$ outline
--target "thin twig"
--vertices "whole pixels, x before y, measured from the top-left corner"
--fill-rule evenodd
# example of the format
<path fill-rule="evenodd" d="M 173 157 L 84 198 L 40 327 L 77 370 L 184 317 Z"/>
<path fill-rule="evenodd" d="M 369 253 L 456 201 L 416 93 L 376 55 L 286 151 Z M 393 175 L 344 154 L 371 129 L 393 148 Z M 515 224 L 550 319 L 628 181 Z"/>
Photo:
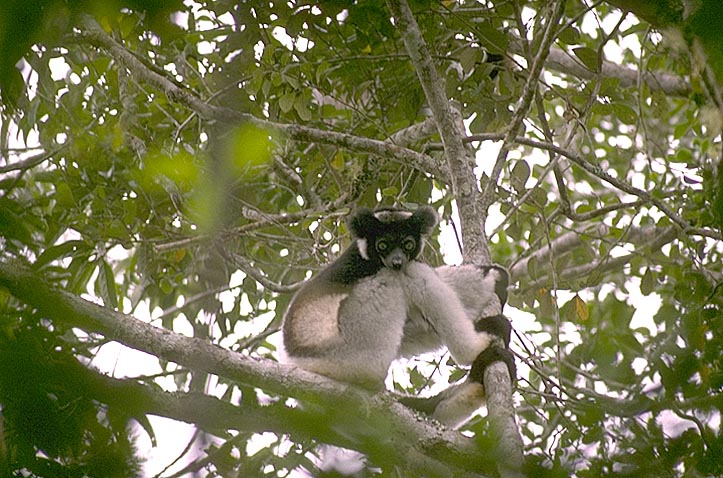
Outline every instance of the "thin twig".
<path fill-rule="evenodd" d="M 494 202 L 493 194 L 506 160 L 512 140 L 519 135 L 537 89 L 536 85 L 541 74 L 552 44 L 555 39 L 556 30 L 564 11 L 565 1 L 557 0 L 551 10 L 540 45 L 529 71 L 526 83 L 523 87 L 522 94 L 518 101 L 510 124 L 497 157 L 488 181 L 482 192 L 482 204 L 485 211 Z"/>

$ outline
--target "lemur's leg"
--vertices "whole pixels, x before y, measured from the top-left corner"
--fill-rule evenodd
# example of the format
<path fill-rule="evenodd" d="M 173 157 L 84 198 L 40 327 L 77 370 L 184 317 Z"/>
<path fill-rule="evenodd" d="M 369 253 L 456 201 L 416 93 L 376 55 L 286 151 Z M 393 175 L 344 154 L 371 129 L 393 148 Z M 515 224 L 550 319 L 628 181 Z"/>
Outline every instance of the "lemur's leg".
<path fill-rule="evenodd" d="M 506 301 L 508 278 L 507 272 L 499 266 L 466 266 L 444 266 L 436 269 L 438 275 L 457 296 L 465 309 L 466 320 L 473 325 L 473 333 L 477 339 L 471 371 L 466 380 L 452 386 L 435 396 L 427 398 L 415 397 L 406 397 L 400 400 L 405 405 L 428 414 L 444 424 L 455 428 L 465 423 L 474 412 L 484 404 L 485 394 L 483 383 L 484 379 L 484 371 L 492 362 L 501 361 L 507 365 L 512 381 L 517 376 L 513 353 L 508 348 L 512 328 L 508 319 L 501 314 L 502 307 Z M 444 344 L 451 350 L 455 347 L 459 347 L 454 336 L 441 333 L 435 328 Z M 446 320 L 441 318 L 443 324 Z"/>

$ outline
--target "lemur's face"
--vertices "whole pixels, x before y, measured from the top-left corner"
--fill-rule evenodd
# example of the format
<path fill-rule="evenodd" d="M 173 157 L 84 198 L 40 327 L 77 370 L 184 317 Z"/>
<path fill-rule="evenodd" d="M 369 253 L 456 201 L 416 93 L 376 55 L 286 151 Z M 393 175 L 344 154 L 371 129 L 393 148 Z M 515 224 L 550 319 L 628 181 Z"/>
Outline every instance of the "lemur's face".
<path fill-rule="evenodd" d="M 409 261 L 415 260 L 421 250 L 420 235 L 387 233 L 376 237 L 374 241 L 374 246 L 375 252 L 385 267 L 395 270 L 402 270 Z"/>
<path fill-rule="evenodd" d="M 358 249 L 363 259 L 368 260 L 393 270 L 403 270 L 409 262 L 415 260 L 421 251 L 423 237 L 429 234 L 437 221 L 436 213 L 430 208 L 422 208 L 413 213 L 402 210 L 385 209 L 376 211 L 362 210 L 351 221 L 351 228 L 356 238 Z"/>

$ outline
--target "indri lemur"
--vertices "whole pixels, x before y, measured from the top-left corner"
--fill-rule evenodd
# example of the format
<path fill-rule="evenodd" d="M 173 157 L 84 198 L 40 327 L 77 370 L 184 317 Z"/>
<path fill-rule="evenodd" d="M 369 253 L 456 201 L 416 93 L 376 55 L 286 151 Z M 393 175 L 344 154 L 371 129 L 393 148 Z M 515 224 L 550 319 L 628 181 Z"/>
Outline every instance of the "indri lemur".
<path fill-rule="evenodd" d="M 483 374 L 486 366 L 499 359 L 506 363 L 514 381 L 515 368 L 512 353 L 508 350 L 511 328 L 509 321 L 497 310 L 490 316 L 481 316 L 489 307 L 494 295 L 503 307 L 507 297 L 508 273 L 501 267 L 472 265 L 432 267 L 416 260 L 422 248 L 424 237 L 430 234 L 439 221 L 432 207 L 421 207 L 413 212 L 394 209 L 369 210 L 361 209 L 352 216 L 348 224 L 355 240 L 339 258 L 305 283 L 292 300 L 285 315 L 283 327 L 284 346 L 289 360 L 303 369 L 377 390 L 382 387 L 390 365 L 395 358 L 412 356 L 446 347 L 458 365 L 473 366 L 466 381 L 451 387 L 432 398 L 409 398 L 401 401 L 412 407 L 424 411 L 445 424 L 455 427 L 465 422 L 484 401 Z"/>

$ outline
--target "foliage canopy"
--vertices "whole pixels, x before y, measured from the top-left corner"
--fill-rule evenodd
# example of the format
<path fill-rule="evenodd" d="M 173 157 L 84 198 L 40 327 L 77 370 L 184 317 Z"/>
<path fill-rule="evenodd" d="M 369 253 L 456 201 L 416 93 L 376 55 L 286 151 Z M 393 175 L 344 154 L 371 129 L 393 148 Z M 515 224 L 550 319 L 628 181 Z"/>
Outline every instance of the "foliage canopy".
<path fill-rule="evenodd" d="M 103 7 L 60 0 L 10 0 L 0 15 L 0 254 L 0 467 L 7 476 L 130 476 L 141 468 L 129 429 L 153 437 L 150 414 L 196 424 L 202 453 L 183 470 L 210 476 L 279 476 L 304 468 L 317 475 L 317 443 L 330 443 L 366 453 L 371 468 L 396 476 L 494 473 L 493 435 L 483 417 L 467 425 L 476 438 L 419 429 L 385 397 L 371 397 L 276 366 L 280 317 L 297 284 L 336 256 L 348 239 L 343 219 L 356 206 L 432 204 L 455 229 L 467 261 L 496 261 L 509 267 L 514 280 L 508 313 L 519 330 L 513 345 L 523 365 L 515 397 L 527 471 L 536 476 L 706 476 L 723 474 L 720 414 L 723 403 L 723 281 L 722 50 L 723 9 L 717 0 L 704 0 L 691 10 L 681 1 L 548 2 L 544 1 L 411 2 L 412 24 L 403 18 L 406 2 L 289 1 L 103 2 Z M 394 377 L 397 390 L 417 394 L 465 375 L 442 354 L 407 364 Z M 118 379 L 97 370 L 93 358 L 111 340 L 145 351 L 160 373 Z M 133 322 L 128 314 L 199 339 L 195 342 Z M 436 236 L 424 259 L 437 265 L 444 260 Z M 308 407 L 292 408 L 284 397 L 300 398 Z M 261 432 L 273 432 L 273 439 L 258 447 Z M 227 355 L 207 343 L 219 344 L 235 354 Z"/>

